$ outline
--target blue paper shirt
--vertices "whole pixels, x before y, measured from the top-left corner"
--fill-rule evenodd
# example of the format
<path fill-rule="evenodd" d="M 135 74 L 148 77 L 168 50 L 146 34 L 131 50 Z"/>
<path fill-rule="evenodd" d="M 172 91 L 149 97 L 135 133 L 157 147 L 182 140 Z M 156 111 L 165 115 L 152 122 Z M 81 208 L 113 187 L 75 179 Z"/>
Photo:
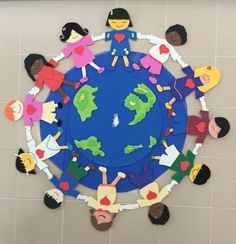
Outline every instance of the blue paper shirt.
<path fill-rule="evenodd" d="M 69 173 L 63 172 L 61 175 L 60 179 L 59 179 L 54 175 L 52 179 L 50 181 L 54 184 L 56 188 L 63 192 L 64 195 L 68 195 L 76 198 L 80 193 L 78 190 L 74 190 L 74 188 L 76 188 L 79 182 L 78 179 L 75 178 L 68 174 Z"/>
<path fill-rule="evenodd" d="M 126 30 L 114 30 L 105 33 L 105 41 L 112 41 L 110 51 L 113 56 L 127 56 L 130 52 L 130 48 L 129 39 L 133 40 L 137 40 L 137 33 L 128 29 L 124 29 Z"/>
<path fill-rule="evenodd" d="M 188 67 L 182 68 L 182 71 L 187 75 L 185 76 L 177 79 L 173 82 L 170 84 L 171 90 L 171 92 L 178 102 L 184 99 L 190 94 L 195 91 L 195 98 L 198 99 L 203 96 L 204 96 L 204 93 L 200 91 L 198 87 L 203 85 L 199 77 L 194 78 L 194 72 L 190 66 L 186 66 Z"/>

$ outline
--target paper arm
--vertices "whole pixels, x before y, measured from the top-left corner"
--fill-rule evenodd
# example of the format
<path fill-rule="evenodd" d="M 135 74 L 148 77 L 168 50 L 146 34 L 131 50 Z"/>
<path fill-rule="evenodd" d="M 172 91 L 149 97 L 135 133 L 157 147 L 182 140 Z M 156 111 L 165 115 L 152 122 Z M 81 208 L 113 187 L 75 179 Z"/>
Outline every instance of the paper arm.
<path fill-rule="evenodd" d="M 43 170 L 43 171 L 47 176 L 50 181 L 53 177 L 53 174 L 51 172 L 48 168 L 48 167 Z"/>
<path fill-rule="evenodd" d="M 40 89 L 36 86 L 35 86 L 27 93 L 35 96 L 39 93 Z"/>
<path fill-rule="evenodd" d="M 36 144 L 35 140 L 32 135 L 31 132 L 31 127 L 29 126 L 25 126 L 26 133 L 27 143 L 28 148 L 30 152 L 36 151 L 35 150 Z"/>
<path fill-rule="evenodd" d="M 86 195 L 82 195 L 79 193 L 76 198 L 79 200 L 86 202 L 88 202 L 88 197 Z"/>
<path fill-rule="evenodd" d="M 157 37 L 152 35 L 153 34 L 149 35 L 149 39 L 148 37 L 149 42 L 156 45 L 160 43 L 163 39 Z"/>
<path fill-rule="evenodd" d="M 124 204 L 119 206 L 119 211 L 127 210 L 131 210 L 139 208 L 139 206 L 136 202 L 135 204 Z"/>
<path fill-rule="evenodd" d="M 95 36 L 92 35 L 91 37 L 94 42 L 97 41 L 106 39 L 105 38 L 105 33 L 101 33 L 103 34 Z"/>
<path fill-rule="evenodd" d="M 177 61 L 182 67 L 183 68 L 187 67 L 189 65 L 187 64 L 182 60 L 181 56 L 180 56 L 176 59 Z"/>
<path fill-rule="evenodd" d="M 174 186 L 179 184 L 178 183 L 178 182 L 174 180 L 173 180 L 163 188 L 167 187 L 165 188 L 170 192 L 171 192 Z"/>
<path fill-rule="evenodd" d="M 66 56 L 62 53 L 59 53 L 61 54 L 56 57 L 52 58 L 55 62 L 58 62 L 64 58 Z"/>
<path fill-rule="evenodd" d="M 196 143 L 194 148 L 193 148 L 192 152 L 194 155 L 198 155 L 198 151 L 200 148 L 201 146 L 202 148 L 202 143 Z"/>
<path fill-rule="evenodd" d="M 201 105 L 201 109 L 204 111 L 208 111 L 207 104 L 206 106 L 205 96 L 203 96 L 199 98 L 200 103 Z"/>
<path fill-rule="evenodd" d="M 29 126 L 25 126 L 26 134 L 27 142 L 33 140 L 34 140 L 31 133 L 31 127 Z"/>
<path fill-rule="evenodd" d="M 168 185 L 170 186 L 167 185 L 162 188 L 159 194 L 160 196 L 160 202 L 167 196 L 169 195 L 170 191 L 174 185 L 173 186 L 174 183 L 171 184 L 173 185 Z"/>
<path fill-rule="evenodd" d="M 151 37 L 151 35 L 144 35 L 139 32 L 137 34 L 137 39 L 144 39 L 149 40 Z"/>

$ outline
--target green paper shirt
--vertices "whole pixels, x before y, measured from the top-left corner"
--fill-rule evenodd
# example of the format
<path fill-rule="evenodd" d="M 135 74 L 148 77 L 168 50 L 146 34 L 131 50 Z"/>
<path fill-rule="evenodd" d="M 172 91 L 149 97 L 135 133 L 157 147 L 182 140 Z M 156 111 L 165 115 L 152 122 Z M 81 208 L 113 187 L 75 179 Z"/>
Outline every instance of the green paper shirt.
<path fill-rule="evenodd" d="M 179 183 L 180 183 L 185 176 L 188 176 L 194 164 L 194 161 L 196 156 L 192 153 L 193 152 L 189 150 L 188 149 L 186 157 L 183 153 L 179 154 L 179 155 L 170 168 L 171 169 L 176 172 L 172 177 L 172 179 Z"/>

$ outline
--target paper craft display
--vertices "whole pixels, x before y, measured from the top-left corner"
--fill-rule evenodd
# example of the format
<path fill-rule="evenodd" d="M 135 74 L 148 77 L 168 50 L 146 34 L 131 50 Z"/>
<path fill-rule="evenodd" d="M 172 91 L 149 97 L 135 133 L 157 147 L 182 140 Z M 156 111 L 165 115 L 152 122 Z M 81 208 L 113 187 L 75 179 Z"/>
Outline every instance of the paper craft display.
<path fill-rule="evenodd" d="M 51 189 L 47 191 L 46 192 L 44 196 L 44 202 L 47 207 L 52 209 L 56 209 L 57 208 L 62 204 L 64 195 L 69 196 L 71 196 L 80 200 L 87 200 L 87 196 L 81 195 L 79 191 L 75 189 L 78 185 L 81 179 L 82 179 L 88 175 L 89 171 L 89 170 L 93 170 L 96 168 L 92 165 L 89 165 L 85 167 L 81 166 L 79 162 L 77 162 L 77 160 L 79 156 L 74 150 L 72 153 L 73 158 L 72 159 L 68 164 L 68 166 L 66 170 L 60 175 L 60 178 L 58 178 L 50 172 L 48 175 L 48 179 L 53 183 L 56 188 Z"/>
<path fill-rule="evenodd" d="M 200 185 L 205 184 L 210 177 L 211 175 L 210 169 L 205 164 L 197 163 L 194 164 L 195 159 L 196 155 L 190 150 L 188 150 L 186 155 L 182 153 L 181 153 L 176 149 L 175 145 L 168 146 L 167 142 L 165 141 L 162 142 L 165 148 L 165 153 L 160 156 L 153 156 L 152 158 L 159 161 L 159 165 L 163 165 L 168 167 L 176 173 L 172 176 L 172 177 L 174 184 L 179 184 L 182 180 L 184 177 L 188 176 L 191 182 L 195 184 Z"/>
<path fill-rule="evenodd" d="M 210 119 L 209 116 L 209 111 L 200 110 L 200 117 L 195 115 L 186 116 L 180 113 L 174 116 L 174 123 L 172 128 L 166 128 L 165 131 L 165 135 L 168 136 L 172 133 L 176 134 L 176 135 L 180 134 L 185 133 L 188 135 L 198 136 L 197 137 L 195 141 L 196 143 L 195 150 L 193 151 L 197 152 L 204 142 L 206 137 L 209 135 L 213 138 L 218 139 L 216 138 L 221 138 L 228 134 L 230 127 L 229 121 L 226 118 L 222 117 L 217 117 Z"/>
<path fill-rule="evenodd" d="M 144 95 L 146 97 L 147 101 L 148 102 L 143 102 L 137 95 L 132 93 L 127 96 L 124 104 L 126 108 L 132 111 L 134 110 L 136 113 L 134 119 L 128 124 L 130 125 L 134 125 L 145 119 L 147 111 L 148 113 L 156 102 L 156 97 L 152 90 L 148 88 L 145 84 L 138 84 L 138 87 L 134 89 L 134 92 L 140 95 Z"/>
<path fill-rule="evenodd" d="M 143 170 L 141 173 L 137 174 L 133 173 L 129 173 L 128 176 L 131 182 L 131 183 L 135 185 L 135 187 L 139 189 L 139 193 L 142 198 L 137 200 L 137 203 L 139 207 L 149 207 L 148 214 L 148 216 L 150 220 L 153 224 L 160 225 L 158 224 L 163 225 L 168 221 L 169 217 L 169 212 L 168 207 L 162 204 L 161 203 L 164 198 L 169 195 L 170 191 L 170 187 L 169 189 L 166 185 L 160 192 L 159 187 L 157 182 L 153 181 L 153 177 L 152 172 L 148 166 L 149 165 L 145 165 L 143 166 Z"/>
<path fill-rule="evenodd" d="M 66 84 L 77 89 L 79 88 L 80 84 L 79 82 L 72 82 L 65 79 L 65 75 L 62 73 L 54 69 L 58 64 L 55 60 L 51 59 L 48 63 L 46 60 L 44 56 L 40 54 L 31 54 L 26 57 L 24 61 L 25 65 L 25 68 L 30 78 L 35 82 L 35 86 L 39 88 L 41 90 L 43 87 L 44 83 L 54 92 L 59 91 L 59 92 L 62 96 L 65 99 L 63 100 L 64 104 L 66 104 L 70 101 L 70 97 L 66 94 L 62 88 L 61 89 L 62 84 Z"/>
<path fill-rule="evenodd" d="M 157 139 L 155 137 L 151 136 L 150 135 L 149 140 L 150 142 L 148 147 L 151 148 L 153 148 L 157 143 Z"/>
<path fill-rule="evenodd" d="M 140 70 L 140 68 L 142 68 L 149 69 L 150 75 L 149 80 L 152 84 L 156 84 L 158 80 L 156 76 L 160 74 L 163 65 L 168 59 L 170 55 L 174 61 L 178 61 L 179 63 L 182 67 L 186 65 L 182 60 L 180 55 L 176 52 L 173 46 L 177 46 L 185 44 L 187 40 L 187 34 L 185 29 L 184 26 L 180 25 L 176 25 L 169 27 L 166 32 L 166 39 L 162 39 L 154 36 L 152 35 L 146 36 L 145 39 L 149 40 L 150 44 L 151 43 L 156 45 L 154 46 L 150 49 L 148 54 L 142 58 L 141 58 L 139 63 L 133 63 L 132 67 L 136 70 Z"/>
<path fill-rule="evenodd" d="M 139 145 L 128 145 L 124 148 L 124 152 L 127 154 L 134 152 L 136 150 L 143 148 L 143 145 L 141 144 Z"/>
<path fill-rule="evenodd" d="M 107 20 L 106 25 L 107 26 L 113 29 L 113 30 L 105 33 L 105 41 L 111 41 L 111 43 L 110 54 L 114 57 L 112 62 L 110 66 L 108 66 L 109 71 L 110 70 L 114 70 L 119 57 L 121 57 L 123 60 L 125 68 L 128 71 L 132 71 L 132 67 L 128 58 L 128 57 L 130 53 L 130 47 L 129 40 L 137 40 L 137 33 L 134 31 L 129 30 L 129 27 L 133 27 L 128 11 L 122 8 L 116 8 L 114 9 L 113 9 L 109 12 Z"/>
<path fill-rule="evenodd" d="M 183 46 L 187 40 L 187 33 L 185 27 L 178 24 L 170 26 L 165 33 L 165 39 L 157 37 L 152 34 L 143 34 L 130 29 L 133 25 L 128 11 L 122 8 L 114 8 L 108 14 L 106 25 L 110 30 L 96 36 L 90 35 L 88 29 L 81 27 L 77 22 L 69 22 L 62 27 L 60 39 L 66 45 L 58 56 L 47 61 L 42 54 L 29 54 L 24 61 L 26 71 L 31 79 L 35 82 L 33 88 L 27 93 L 24 102 L 12 100 L 5 106 L 5 115 L 9 120 L 16 121 L 23 117 L 25 128 L 28 152 L 19 149 L 15 164 L 20 173 L 35 174 L 36 165 L 54 186 L 44 194 L 44 204 L 51 209 L 57 209 L 64 201 L 64 196 L 71 196 L 80 201 L 86 202 L 90 210 L 91 225 L 97 230 L 102 231 L 110 230 L 117 212 L 148 207 L 148 216 L 151 223 L 157 225 L 165 225 L 170 217 L 169 209 L 163 202 L 175 186 L 180 184 L 186 176 L 193 184 L 204 185 L 211 176 L 210 169 L 204 164 L 195 162 L 195 158 L 207 135 L 220 139 L 229 133 L 230 127 L 229 121 L 223 117 L 210 118 L 205 98 L 206 92 L 216 86 L 220 79 L 220 73 L 216 67 L 208 65 L 193 70 L 191 66 L 183 61 L 180 54 L 176 53 L 175 46 Z M 133 203 L 116 203 L 117 192 L 127 192 L 137 188 L 141 197 Z M 193 91 L 200 104 L 200 115 L 188 115 L 186 99 Z M 178 62 L 186 76 L 177 79 L 164 66 L 169 57 Z M 130 50 L 130 40 L 139 40 L 145 40 L 150 43 L 149 53 L 134 52 Z M 110 50 L 96 55 L 88 48 L 98 40 L 111 41 Z M 58 71 L 54 68 L 68 56 L 72 56 L 74 67 L 65 73 Z M 170 182 L 160 189 L 156 179 L 167 170 L 174 171 Z M 182 152 L 186 135 L 196 135 L 196 144 L 192 150 L 188 150 L 186 154 Z M 44 83 L 51 89 L 46 102 L 36 101 L 35 97 L 43 87 Z M 31 130 L 34 121 L 40 121 L 41 142 L 37 145 Z M 77 188 L 79 184 L 97 190 L 97 198 L 81 194 Z M 62 172 L 59 177 L 48 167 L 47 158 Z M 65 106 L 60 102 L 63 96 Z"/>
<path fill-rule="evenodd" d="M 149 73 L 147 70 L 143 69 L 138 72 L 125 72 L 122 60 L 118 61 L 115 71 L 109 72 L 107 71 L 100 75 L 92 69 L 87 68 L 90 78 L 87 84 L 82 84 L 78 91 L 65 87 L 66 91 L 71 98 L 75 98 L 76 94 L 80 94 L 77 98 L 84 99 L 85 92 L 79 93 L 84 87 L 89 86 L 98 90 L 92 94 L 95 97 L 93 101 L 97 108 L 92 112 L 90 117 L 83 121 L 82 120 L 77 108 L 72 101 L 61 109 L 56 112 L 63 122 L 63 128 L 68 132 L 62 135 L 61 140 L 70 142 L 80 156 L 81 161 L 86 165 L 92 163 L 97 167 L 102 166 L 109 168 L 110 175 L 116 175 L 124 166 L 127 172 L 140 168 L 144 161 L 148 161 L 151 151 L 161 155 L 165 150 L 158 143 L 150 147 L 150 136 L 155 137 L 157 142 L 163 137 L 165 128 L 173 125 L 173 118 L 168 118 L 163 104 L 170 98 L 170 93 L 159 93 L 154 85 L 148 81 Z M 149 112 L 146 112 L 145 118 L 133 126 L 128 124 L 134 120 L 136 112 L 128 109 L 124 106 L 124 102 L 127 96 L 131 93 L 135 94 L 143 103 L 147 103 L 148 99 L 145 92 L 149 91 L 154 94 L 153 98 L 156 100 Z M 82 180 L 81 184 L 93 189 L 97 189 L 100 178 L 99 172 L 95 171 Z M 53 163 L 62 170 L 66 170 L 64 164 L 70 160 L 70 153 L 64 151 L 59 155 L 52 158 Z M 164 85 L 168 85 L 175 78 L 164 66 L 159 77 L 159 82 Z M 185 140 L 185 134 L 178 135 L 178 137 L 173 134 L 169 138 L 174 145 L 181 151 Z M 112 58 L 108 52 L 96 55 L 97 62 L 103 66 L 109 65 Z M 121 183 L 117 185 L 117 192 L 123 192 L 133 190 L 136 188 L 125 178 Z M 80 69 L 73 68 L 66 73 L 66 79 L 76 81 L 80 75 Z M 41 123 L 41 138 L 45 138 L 48 133 L 54 133 L 53 128 Z M 175 111 L 187 114 L 185 100 L 175 104 Z M 153 174 L 154 179 L 158 178 L 168 168 L 164 167 L 156 167 Z M 129 56 L 131 62 L 145 55 L 143 53 L 135 52 L 131 52 Z M 124 150 L 128 145 L 135 146 L 142 145 L 143 147 L 126 154 Z M 59 94 L 51 92 L 46 101 L 60 99 Z M 85 141 L 83 148 L 75 146 L 75 141 Z M 104 152 L 104 156 L 97 152 L 97 143 L 101 143 L 100 151 Z M 88 142 L 87 144 L 86 140 L 90 137 L 96 137 Z M 94 151 L 89 149 L 82 149 L 94 147 Z M 83 101 L 87 102 L 88 94 Z M 139 93 L 136 93 L 136 88 Z"/>
<path fill-rule="evenodd" d="M 195 91 L 195 95 L 196 99 L 199 99 L 204 96 L 207 91 L 211 89 L 217 85 L 220 79 L 220 73 L 216 67 L 212 66 L 205 66 L 194 70 L 189 66 L 185 66 L 187 67 L 182 68 L 182 70 L 186 75 L 185 77 L 179 78 L 175 80 L 168 86 L 162 86 L 158 84 L 156 87 L 159 92 L 168 91 L 170 91 L 173 97 L 169 101 L 165 103 L 165 107 L 169 110 L 172 110 L 172 106 L 175 102 L 176 101 L 180 101 L 184 99 L 190 94 Z"/>
<path fill-rule="evenodd" d="M 102 174 L 102 184 L 99 185 L 97 191 L 97 200 L 91 197 L 88 197 L 88 206 L 92 208 L 93 209 L 89 212 L 91 213 L 90 219 L 91 217 L 91 223 L 94 228 L 100 231 L 104 231 L 108 230 L 112 226 L 115 215 L 113 215 L 119 212 L 119 211 L 123 211 L 124 209 L 128 209 L 137 208 L 137 205 L 128 205 L 130 204 L 125 205 L 117 204 L 115 203 L 116 197 L 116 185 L 120 180 L 125 178 L 127 176 L 123 173 L 119 171 L 115 179 L 109 184 L 107 181 L 107 169 L 104 167 L 99 167 L 99 170 Z"/>
<path fill-rule="evenodd" d="M 99 90 L 97 89 L 99 88 L 95 87 L 94 88 L 88 85 L 85 85 L 79 90 L 74 98 L 73 103 L 77 110 L 80 116 L 82 121 L 84 121 L 92 116 L 92 112 L 96 110 L 97 108 L 97 107 L 94 101 L 95 97 L 95 96 L 92 95 Z"/>
<path fill-rule="evenodd" d="M 31 126 L 33 125 L 33 121 L 39 121 L 41 120 L 51 124 L 55 122 L 59 128 L 63 122 L 61 120 L 56 118 L 56 110 L 57 108 L 61 109 L 63 108 L 63 104 L 59 102 L 57 104 L 53 101 L 48 102 L 44 103 L 40 101 L 35 101 L 35 99 L 36 93 L 38 89 L 37 88 L 33 88 L 26 96 L 24 102 L 22 103 L 21 101 L 17 100 L 10 100 L 5 107 L 5 114 L 8 119 L 12 121 L 16 121 L 22 118 L 23 116 L 24 125 L 27 126 Z"/>
<path fill-rule="evenodd" d="M 19 172 L 24 173 L 31 173 L 35 174 L 34 170 L 36 166 L 38 167 L 40 171 L 44 171 L 44 172 L 48 171 L 48 165 L 43 161 L 50 158 L 57 154 L 62 150 L 64 149 L 72 150 L 72 145 L 68 143 L 67 145 L 60 146 L 57 142 L 58 139 L 63 132 L 62 128 L 58 128 L 58 131 L 54 136 L 49 134 L 40 144 L 36 145 L 36 142 L 31 133 L 31 127 L 27 126 L 26 129 L 27 144 L 29 152 L 25 153 L 22 149 L 20 149 L 17 155 L 16 162 L 16 167 Z"/>
<path fill-rule="evenodd" d="M 104 157 L 105 155 L 105 154 L 101 149 L 101 142 L 99 142 L 97 138 L 93 136 L 90 136 L 90 137 L 84 140 L 75 140 L 74 142 L 77 147 L 82 149 L 85 150 L 90 150 L 94 156 L 100 155 L 98 156 Z"/>
<path fill-rule="evenodd" d="M 71 55 L 73 56 L 73 60 L 75 67 L 80 68 L 81 68 L 82 72 L 82 77 L 80 80 L 81 83 L 88 81 L 87 73 L 86 70 L 86 66 L 89 65 L 96 69 L 98 73 L 103 73 L 105 69 L 104 67 L 101 67 L 97 65 L 97 64 L 93 62 L 95 59 L 95 55 L 90 51 L 91 50 L 87 47 L 94 44 L 94 40 L 93 36 L 88 35 L 89 33 L 88 29 L 84 28 L 81 27 L 78 23 L 70 22 L 71 23 L 66 23 L 62 28 L 62 33 L 60 36 L 60 40 L 67 43 L 67 46 L 64 48 L 59 56 L 54 59 L 58 61 L 64 58 L 64 57 L 68 57 Z"/>

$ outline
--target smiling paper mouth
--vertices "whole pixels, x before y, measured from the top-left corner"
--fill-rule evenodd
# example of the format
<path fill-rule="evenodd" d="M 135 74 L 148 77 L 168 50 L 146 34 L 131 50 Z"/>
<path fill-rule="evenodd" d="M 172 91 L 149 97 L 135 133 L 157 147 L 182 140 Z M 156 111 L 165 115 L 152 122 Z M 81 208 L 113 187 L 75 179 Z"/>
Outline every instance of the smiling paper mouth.
<path fill-rule="evenodd" d="M 21 111 L 21 107 L 22 106 L 18 105 L 19 109 L 17 113 L 19 114 Z"/>
<path fill-rule="evenodd" d="M 72 35 L 72 39 L 74 39 L 78 37 L 78 35 L 77 35 L 73 37 Z"/>

